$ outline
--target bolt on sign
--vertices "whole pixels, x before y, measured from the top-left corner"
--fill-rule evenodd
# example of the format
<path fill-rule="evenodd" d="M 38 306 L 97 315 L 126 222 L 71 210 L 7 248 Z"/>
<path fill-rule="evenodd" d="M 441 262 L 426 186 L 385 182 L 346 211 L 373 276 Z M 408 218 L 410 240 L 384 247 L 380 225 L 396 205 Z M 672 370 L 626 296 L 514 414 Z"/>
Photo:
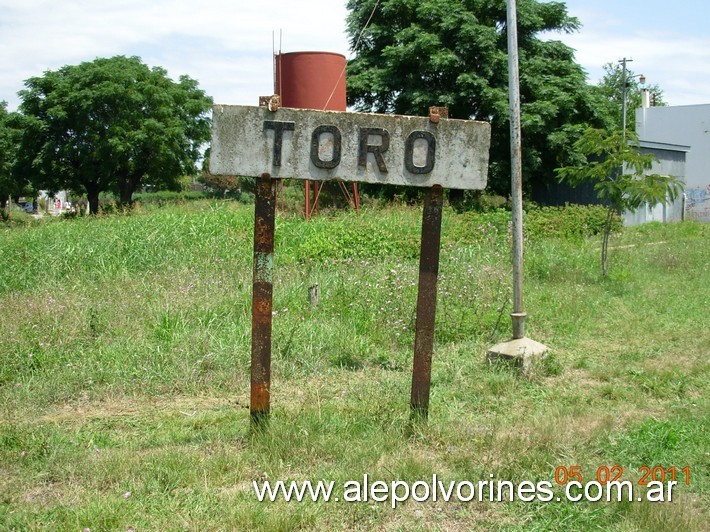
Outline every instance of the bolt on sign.
<path fill-rule="evenodd" d="M 255 224 L 252 318 L 251 397 L 250 407 L 252 422 L 257 424 L 267 419 L 270 409 L 270 387 L 274 228 L 276 197 L 276 178 L 347 181 L 426 187 L 422 229 L 413 370 L 410 406 L 413 413 L 426 417 L 428 409 L 434 334 L 443 188 L 478 190 L 485 188 L 490 140 L 490 125 L 483 122 L 442 118 L 447 112 L 442 108 L 430 108 L 430 117 L 419 117 L 279 108 L 216 105 L 213 110 L 213 123 L 210 170 L 214 175 L 236 175 L 258 177 L 255 205 Z"/>

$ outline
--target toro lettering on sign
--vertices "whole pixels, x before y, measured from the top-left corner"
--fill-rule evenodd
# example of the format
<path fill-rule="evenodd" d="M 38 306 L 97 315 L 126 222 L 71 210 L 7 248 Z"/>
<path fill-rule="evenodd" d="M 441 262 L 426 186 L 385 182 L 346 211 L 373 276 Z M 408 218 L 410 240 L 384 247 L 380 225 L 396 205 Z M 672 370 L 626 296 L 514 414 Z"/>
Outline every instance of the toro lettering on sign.
<path fill-rule="evenodd" d="M 490 125 L 483 122 L 447 119 L 434 123 L 425 117 L 305 110 L 283 108 L 273 112 L 263 107 L 218 105 L 214 107 L 210 172 L 216 175 L 258 176 L 267 173 L 274 178 L 351 181 L 429 187 L 436 185 L 456 189 L 485 189 L 490 139 Z"/>

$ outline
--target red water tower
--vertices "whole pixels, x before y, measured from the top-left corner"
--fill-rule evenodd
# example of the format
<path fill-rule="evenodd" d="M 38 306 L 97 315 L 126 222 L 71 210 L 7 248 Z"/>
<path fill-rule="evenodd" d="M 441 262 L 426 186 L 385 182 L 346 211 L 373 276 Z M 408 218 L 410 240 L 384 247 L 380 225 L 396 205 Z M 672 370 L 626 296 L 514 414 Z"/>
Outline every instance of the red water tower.
<path fill-rule="evenodd" d="M 346 88 L 345 77 L 346 57 L 340 54 L 325 52 L 294 52 L 275 54 L 275 93 L 281 95 L 281 106 L 295 108 L 340 111 L 346 111 Z"/>
<path fill-rule="evenodd" d="M 346 111 L 346 59 L 344 55 L 335 53 L 310 51 L 304 52 L 278 53 L 274 55 L 275 68 L 274 93 L 280 95 L 281 107 L 337 111 Z M 324 181 L 315 181 L 314 196 L 311 204 L 310 180 L 305 180 L 305 215 L 307 220 L 317 208 L 318 200 Z M 353 183 L 351 195 L 344 183 L 339 182 L 340 187 L 346 197 L 359 210 L 359 200 L 357 184 Z"/>

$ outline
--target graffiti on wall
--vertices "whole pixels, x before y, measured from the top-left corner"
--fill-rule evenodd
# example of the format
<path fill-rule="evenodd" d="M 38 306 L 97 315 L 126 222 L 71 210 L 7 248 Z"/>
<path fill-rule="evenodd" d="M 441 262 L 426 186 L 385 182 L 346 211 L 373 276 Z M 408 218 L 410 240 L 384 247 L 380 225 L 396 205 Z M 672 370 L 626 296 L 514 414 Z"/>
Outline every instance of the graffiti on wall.
<path fill-rule="evenodd" d="M 687 218 L 700 221 L 710 221 L 710 183 L 702 187 L 685 188 L 686 200 L 686 208 Z"/>

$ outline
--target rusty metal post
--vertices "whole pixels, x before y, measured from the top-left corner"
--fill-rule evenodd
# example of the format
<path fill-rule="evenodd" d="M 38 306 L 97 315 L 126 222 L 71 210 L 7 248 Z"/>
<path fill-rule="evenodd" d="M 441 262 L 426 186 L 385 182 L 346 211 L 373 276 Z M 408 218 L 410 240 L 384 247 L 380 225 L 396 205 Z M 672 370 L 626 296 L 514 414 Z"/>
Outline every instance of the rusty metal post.
<path fill-rule="evenodd" d="M 352 187 L 353 185 L 353 187 L 354 208 L 358 214 L 360 209 L 359 198 L 359 194 L 357 182 L 353 182 Z"/>
<path fill-rule="evenodd" d="M 443 193 L 443 187 L 436 185 L 429 190 L 425 199 L 423 215 L 416 320 L 415 343 L 410 406 L 413 415 L 426 418 L 428 414 L 435 321 L 440 245 Z"/>
<path fill-rule="evenodd" d="M 273 259 L 275 226 L 276 180 L 272 179 L 269 174 L 262 174 L 257 183 L 255 202 L 254 246 L 253 265 L 252 332 L 250 409 L 252 425 L 264 424 L 268 419 L 270 408 L 270 386 L 273 276 Z"/>

